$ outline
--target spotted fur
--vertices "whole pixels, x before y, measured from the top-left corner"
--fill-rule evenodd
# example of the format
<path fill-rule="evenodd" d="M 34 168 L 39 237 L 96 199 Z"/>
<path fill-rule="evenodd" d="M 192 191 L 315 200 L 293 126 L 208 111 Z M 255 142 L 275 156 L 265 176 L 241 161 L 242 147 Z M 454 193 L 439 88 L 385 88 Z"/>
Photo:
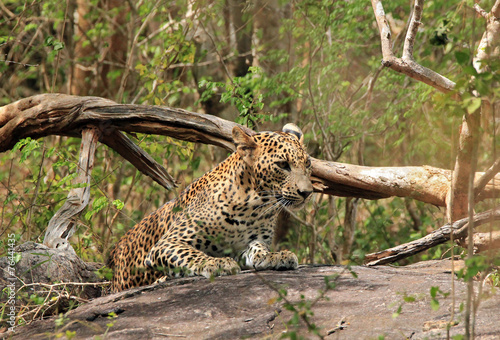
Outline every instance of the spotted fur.
<path fill-rule="evenodd" d="M 239 273 L 238 259 L 244 268 L 267 269 L 295 269 L 299 265 L 296 255 L 289 251 L 270 252 L 278 212 L 285 207 L 295 209 L 302 207 L 313 190 L 310 179 L 311 163 L 303 144 L 303 134 L 295 124 L 286 124 L 282 132 L 265 132 L 250 136 L 237 126 L 233 130 L 233 138 L 237 150 L 223 162 L 187 187 L 179 196 L 145 218 L 122 237 L 110 254 L 109 265 L 114 269 L 113 290 L 118 291 L 167 279 L 171 277 L 199 275 L 207 277 Z"/>

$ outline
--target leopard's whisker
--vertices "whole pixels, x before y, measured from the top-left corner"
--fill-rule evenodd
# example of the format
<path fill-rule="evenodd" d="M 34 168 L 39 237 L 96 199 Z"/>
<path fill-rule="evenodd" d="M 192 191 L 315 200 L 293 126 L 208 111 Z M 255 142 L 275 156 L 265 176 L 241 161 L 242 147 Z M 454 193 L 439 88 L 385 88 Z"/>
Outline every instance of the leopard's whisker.
<path fill-rule="evenodd" d="M 272 209 L 279 208 L 280 206 L 280 204 L 277 200 L 276 202 L 258 215 L 257 219 L 264 215 L 268 212 L 272 211 Z"/>

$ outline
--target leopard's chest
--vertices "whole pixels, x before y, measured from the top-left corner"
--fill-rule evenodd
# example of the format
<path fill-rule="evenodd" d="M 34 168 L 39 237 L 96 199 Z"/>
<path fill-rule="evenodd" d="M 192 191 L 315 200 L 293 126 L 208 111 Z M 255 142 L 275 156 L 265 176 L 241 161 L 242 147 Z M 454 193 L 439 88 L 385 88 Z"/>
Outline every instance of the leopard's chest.
<path fill-rule="evenodd" d="M 257 219 L 253 218 L 249 215 L 229 214 L 224 212 L 212 221 L 204 224 L 200 219 L 197 224 L 198 229 L 193 238 L 193 242 L 196 248 L 212 256 L 220 257 L 221 256 L 237 256 L 244 250 L 245 250 L 252 241 L 257 240 L 266 243 L 270 245 L 272 241 L 276 219 L 273 215 L 271 218 L 261 218 Z"/>

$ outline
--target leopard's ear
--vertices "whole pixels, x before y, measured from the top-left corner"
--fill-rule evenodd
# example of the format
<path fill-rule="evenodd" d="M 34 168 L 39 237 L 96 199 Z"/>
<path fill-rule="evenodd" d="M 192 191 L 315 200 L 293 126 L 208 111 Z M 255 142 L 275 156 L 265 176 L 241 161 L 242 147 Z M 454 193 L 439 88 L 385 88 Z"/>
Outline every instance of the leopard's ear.
<path fill-rule="evenodd" d="M 298 139 L 301 144 L 303 144 L 303 135 L 302 131 L 297 125 L 292 123 L 288 123 L 282 128 L 282 132 L 284 132 L 292 135 Z"/>
<path fill-rule="evenodd" d="M 245 162 L 249 165 L 253 165 L 256 158 L 256 152 L 258 145 L 250 135 L 245 132 L 239 127 L 235 126 L 232 131 L 232 135 L 234 143 L 236 147 L 236 151 Z"/>

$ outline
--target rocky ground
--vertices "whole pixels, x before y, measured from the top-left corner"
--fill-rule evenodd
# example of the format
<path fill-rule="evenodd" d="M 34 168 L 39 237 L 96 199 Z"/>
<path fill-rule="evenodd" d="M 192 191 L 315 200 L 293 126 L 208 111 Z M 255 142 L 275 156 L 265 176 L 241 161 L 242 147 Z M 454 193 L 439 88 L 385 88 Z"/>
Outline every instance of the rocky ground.
<path fill-rule="evenodd" d="M 464 334 L 464 313 L 459 309 L 465 300 L 465 283 L 455 280 L 455 295 L 450 294 L 452 284 L 449 261 L 430 261 L 406 267 L 352 267 L 355 276 L 343 266 L 304 266 L 295 271 L 272 272 L 247 272 L 234 276 L 218 277 L 212 281 L 200 278 L 176 279 L 164 284 L 138 288 L 98 298 L 67 313 L 64 323 L 56 322 L 57 317 L 35 322 L 17 329 L 12 339 L 33 339 L 66 336 L 66 331 L 74 332 L 77 339 L 278 339 L 286 332 L 295 332 L 307 339 L 320 338 L 310 331 L 302 319 L 296 328 L 292 320 L 301 318 L 299 313 L 288 310 L 285 301 L 278 299 L 279 290 L 300 313 L 310 313 L 310 325 L 318 327 L 320 335 L 327 339 L 446 339 L 446 325 L 451 317 L 452 299 L 455 298 L 455 326 L 451 327 L 450 335 Z M 476 318 L 476 339 L 500 339 L 500 293 L 485 285 Z M 325 276 L 336 285 L 312 306 L 306 307 L 326 289 Z M 436 296 L 439 306 L 436 311 L 431 308 L 431 287 L 440 287 Z M 113 311 L 115 318 L 109 316 Z"/>

